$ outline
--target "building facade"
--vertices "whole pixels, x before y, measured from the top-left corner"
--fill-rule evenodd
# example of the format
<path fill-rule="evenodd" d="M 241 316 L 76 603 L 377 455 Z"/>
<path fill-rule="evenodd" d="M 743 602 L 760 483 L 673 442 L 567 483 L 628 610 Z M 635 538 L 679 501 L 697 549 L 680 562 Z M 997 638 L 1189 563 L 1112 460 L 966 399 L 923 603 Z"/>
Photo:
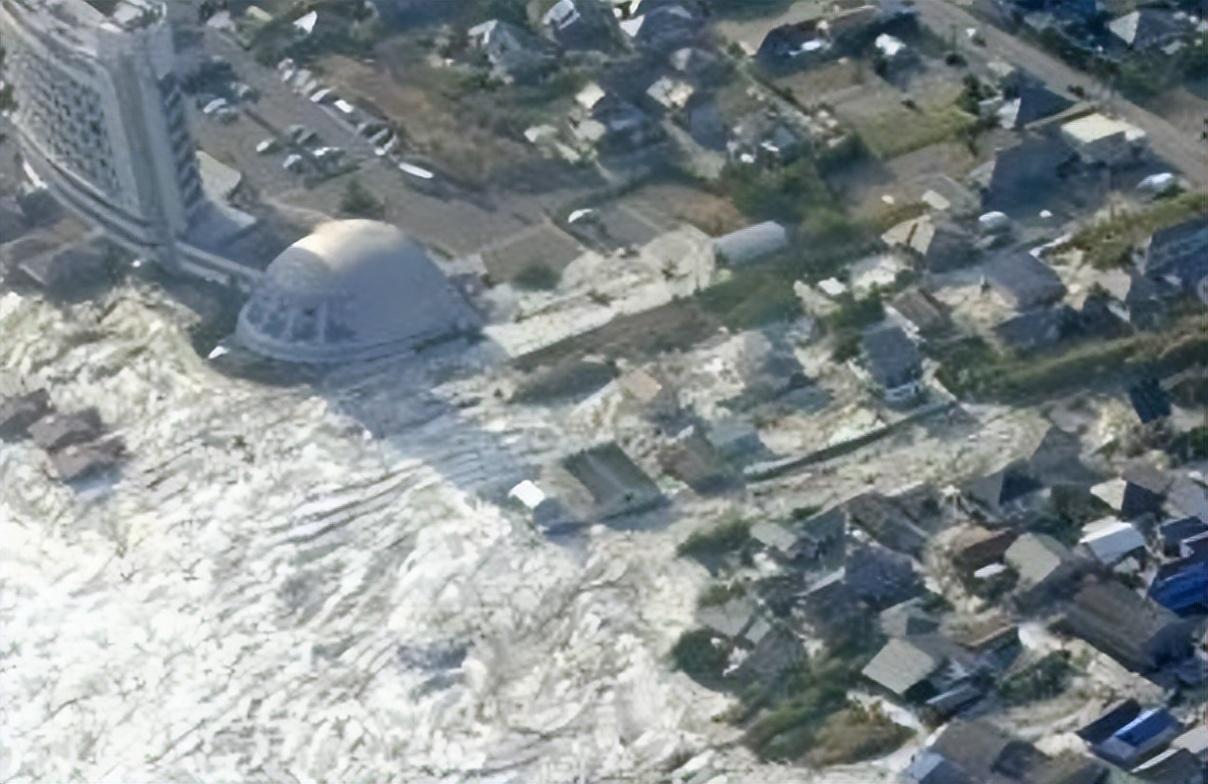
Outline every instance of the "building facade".
<path fill-rule="evenodd" d="M 173 43 L 163 4 L 147 0 L 0 0 L 0 42 L 7 51 L 6 68 L 17 104 L 13 117 L 27 164 L 64 206 L 104 230 L 112 240 L 141 256 L 153 258 L 171 270 L 188 272 L 218 279 L 237 279 L 248 273 L 243 268 L 189 243 L 188 234 L 208 207 L 186 114 L 185 101 L 175 73 Z"/>

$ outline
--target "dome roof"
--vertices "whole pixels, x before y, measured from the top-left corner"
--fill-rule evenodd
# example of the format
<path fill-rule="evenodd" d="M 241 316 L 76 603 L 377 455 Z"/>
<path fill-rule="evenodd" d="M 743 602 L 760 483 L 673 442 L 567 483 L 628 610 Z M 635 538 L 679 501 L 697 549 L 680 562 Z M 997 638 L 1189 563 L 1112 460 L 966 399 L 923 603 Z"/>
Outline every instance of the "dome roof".
<path fill-rule="evenodd" d="M 349 360 L 389 354 L 466 328 L 471 314 L 422 247 L 394 226 L 370 220 L 328 222 L 281 253 L 272 263 L 240 315 L 237 335 L 246 346 L 260 353 L 289 361 L 317 362 Z"/>

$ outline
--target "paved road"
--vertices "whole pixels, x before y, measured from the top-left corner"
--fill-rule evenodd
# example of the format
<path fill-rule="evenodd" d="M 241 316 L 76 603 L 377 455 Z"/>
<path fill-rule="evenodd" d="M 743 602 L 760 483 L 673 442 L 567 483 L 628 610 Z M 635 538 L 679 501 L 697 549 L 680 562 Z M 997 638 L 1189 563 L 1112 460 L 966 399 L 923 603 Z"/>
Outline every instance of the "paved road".
<path fill-rule="evenodd" d="M 923 22 L 946 39 L 954 29 L 959 32 L 971 27 L 978 28 L 987 40 L 989 54 L 1030 72 L 1047 82 L 1053 89 L 1065 89 L 1070 85 L 1080 85 L 1091 95 L 1109 95 L 1109 88 L 1089 75 L 1072 67 L 1027 41 L 986 24 L 966 10 L 951 4 L 946 0 L 922 0 L 917 5 Z M 1148 132 L 1151 148 L 1162 158 L 1180 169 L 1191 180 L 1199 186 L 1208 186 L 1208 145 L 1178 129 L 1163 118 L 1115 94 L 1111 99 L 1111 109 L 1124 119 Z"/>

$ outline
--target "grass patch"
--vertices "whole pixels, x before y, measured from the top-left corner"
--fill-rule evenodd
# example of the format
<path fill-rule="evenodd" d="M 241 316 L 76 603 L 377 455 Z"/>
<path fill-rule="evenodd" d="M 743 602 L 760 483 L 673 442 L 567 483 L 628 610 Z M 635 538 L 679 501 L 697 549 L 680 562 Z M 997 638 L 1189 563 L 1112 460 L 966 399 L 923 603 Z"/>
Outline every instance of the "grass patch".
<path fill-rule="evenodd" d="M 977 118 L 955 106 L 922 107 L 916 110 L 901 106 L 892 106 L 870 118 L 852 118 L 852 122 L 868 150 L 880 160 L 889 160 L 953 138 L 970 129 L 976 124 Z"/>
<path fill-rule="evenodd" d="M 770 323 L 798 318 L 802 313 L 801 303 L 793 288 L 795 277 L 784 268 L 772 267 L 764 267 L 756 269 L 740 270 L 729 280 L 700 292 L 697 299 L 705 311 L 715 316 L 730 330 L 753 329 Z"/>
<path fill-rule="evenodd" d="M 1060 353 L 1025 360 L 1001 355 L 980 339 L 972 338 L 951 344 L 932 354 L 941 364 L 937 377 L 953 394 L 974 399 L 1018 402 L 1043 399 L 1069 390 L 1113 378 L 1122 379 L 1152 375 L 1162 376 L 1208 361 L 1208 336 L 1204 333 L 1201 314 L 1190 314 L 1162 333 L 1132 335 L 1111 340 L 1080 342 Z"/>
<path fill-rule="evenodd" d="M 869 708 L 853 703 L 846 708 L 828 717 L 814 734 L 812 746 L 805 754 L 804 760 L 813 766 L 822 767 L 836 765 L 852 764 L 882 757 L 895 751 L 914 734 L 912 730 L 894 722 L 876 706 Z"/>
<path fill-rule="evenodd" d="M 1208 212 L 1208 193 L 1185 193 L 1158 202 L 1144 210 L 1122 213 L 1083 229 L 1071 240 L 1070 245 L 1083 251 L 1085 260 L 1097 269 L 1107 269 L 1126 266 L 1130 263 L 1132 249 L 1147 238 L 1155 231 L 1175 224 L 1198 213 Z"/>
<path fill-rule="evenodd" d="M 824 207 L 834 204 L 834 198 L 817 167 L 811 159 L 804 157 L 780 168 L 768 169 L 752 166 L 730 165 L 724 170 L 721 181 L 723 192 L 729 193 L 736 207 L 746 215 L 759 220 L 773 219 L 794 224 L 805 219 L 813 208 Z"/>
<path fill-rule="evenodd" d="M 817 745 L 819 733 L 829 717 L 848 706 L 847 691 L 858 677 L 864 661 L 829 658 L 815 662 L 796 673 L 782 685 L 787 696 L 775 707 L 765 712 L 748 727 L 743 742 L 761 758 L 767 760 L 792 761 L 798 760 Z"/>

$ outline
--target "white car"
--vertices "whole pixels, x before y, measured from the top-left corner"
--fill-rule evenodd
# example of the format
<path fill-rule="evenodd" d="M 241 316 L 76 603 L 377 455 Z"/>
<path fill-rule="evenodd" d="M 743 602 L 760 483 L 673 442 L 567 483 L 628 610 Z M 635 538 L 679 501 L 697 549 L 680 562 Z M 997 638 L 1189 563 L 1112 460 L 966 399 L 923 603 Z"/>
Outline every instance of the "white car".
<path fill-rule="evenodd" d="M 295 154 L 291 154 L 282 162 L 282 168 L 288 171 L 296 173 L 300 171 L 304 168 L 304 160 L 301 155 Z"/>
<path fill-rule="evenodd" d="M 276 151 L 280 146 L 279 140 L 275 138 L 267 138 L 258 143 L 255 148 L 257 153 L 263 155 L 270 154 Z"/>
<path fill-rule="evenodd" d="M 398 169 L 405 174 L 416 179 L 424 181 L 432 181 L 435 177 L 435 173 L 416 165 L 402 161 L 398 163 Z"/>
<path fill-rule="evenodd" d="M 211 116 L 228 107 L 228 101 L 224 98 L 219 97 L 211 100 L 202 108 L 202 113 L 207 116 Z"/>
<path fill-rule="evenodd" d="M 324 103 L 333 98 L 333 89 L 329 87 L 322 87 L 310 95 L 310 99 L 313 103 L 320 104 Z"/>

